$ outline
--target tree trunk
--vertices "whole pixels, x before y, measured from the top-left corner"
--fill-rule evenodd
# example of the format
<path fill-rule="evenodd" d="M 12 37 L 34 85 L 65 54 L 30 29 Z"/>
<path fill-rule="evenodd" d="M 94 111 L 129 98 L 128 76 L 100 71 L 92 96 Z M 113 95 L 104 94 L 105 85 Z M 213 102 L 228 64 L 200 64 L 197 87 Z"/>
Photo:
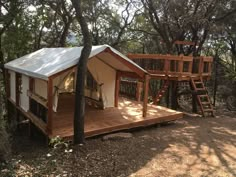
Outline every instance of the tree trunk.
<path fill-rule="evenodd" d="M 92 45 L 91 37 L 89 31 L 87 24 L 83 15 L 82 16 L 81 0 L 71 0 L 76 12 L 76 17 L 80 25 L 83 36 L 83 41 L 84 45 L 78 64 L 77 76 L 76 85 L 75 104 L 74 119 L 74 144 L 84 143 L 84 126 L 85 106 L 84 90 L 85 82 L 85 78 L 87 70 L 87 61 L 91 51 Z"/>
<path fill-rule="evenodd" d="M 218 54 L 216 54 L 215 57 L 215 70 L 214 85 L 213 100 L 213 104 L 215 107 L 216 103 L 216 96 L 218 84 L 218 78 L 217 80 L 218 76 Z"/>

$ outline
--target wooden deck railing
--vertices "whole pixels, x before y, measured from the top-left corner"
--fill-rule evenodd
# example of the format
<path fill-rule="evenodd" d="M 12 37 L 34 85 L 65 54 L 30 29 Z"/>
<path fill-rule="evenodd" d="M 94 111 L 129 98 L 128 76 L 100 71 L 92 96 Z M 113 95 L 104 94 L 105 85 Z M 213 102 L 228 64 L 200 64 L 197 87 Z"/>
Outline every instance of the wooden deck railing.
<path fill-rule="evenodd" d="M 190 76 L 194 75 L 205 76 L 210 76 L 211 74 L 213 58 L 211 57 L 197 57 L 187 56 L 179 55 L 181 56 L 170 55 L 148 54 L 130 54 L 127 56 L 140 66 L 145 69 L 152 74 L 159 74 L 177 76 L 175 77 L 184 76 Z"/>
<path fill-rule="evenodd" d="M 120 95 L 133 99 L 139 101 L 141 100 L 142 84 L 141 82 L 128 80 L 121 80 L 120 83 L 120 92 L 119 90 Z"/>

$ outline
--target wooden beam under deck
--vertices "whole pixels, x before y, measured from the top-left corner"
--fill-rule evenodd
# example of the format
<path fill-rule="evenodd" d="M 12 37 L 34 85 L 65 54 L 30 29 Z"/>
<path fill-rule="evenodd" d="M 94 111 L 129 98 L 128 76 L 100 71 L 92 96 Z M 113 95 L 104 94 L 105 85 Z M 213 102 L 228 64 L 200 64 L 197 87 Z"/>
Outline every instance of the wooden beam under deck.
<path fill-rule="evenodd" d="M 47 130 L 49 134 L 52 132 L 52 128 L 53 122 L 52 118 L 53 114 L 53 79 L 49 77 L 48 81 L 47 90 L 47 106 L 48 110 L 47 121 Z"/>
<path fill-rule="evenodd" d="M 28 119 L 37 127 L 43 132 L 43 134 L 47 135 L 47 127 L 46 123 L 41 120 L 33 114 L 29 112 L 24 111 L 21 107 L 17 106 L 14 101 L 12 101 L 9 97 L 8 100 L 13 106 L 15 106 L 16 109 Z"/>

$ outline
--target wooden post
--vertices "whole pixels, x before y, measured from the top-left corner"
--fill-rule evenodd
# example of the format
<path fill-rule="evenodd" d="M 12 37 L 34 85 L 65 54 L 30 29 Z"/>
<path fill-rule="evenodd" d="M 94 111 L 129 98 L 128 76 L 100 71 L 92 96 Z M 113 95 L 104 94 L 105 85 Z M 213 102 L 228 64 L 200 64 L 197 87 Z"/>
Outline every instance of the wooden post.
<path fill-rule="evenodd" d="M 183 76 L 182 75 L 183 69 L 183 54 L 180 55 L 181 59 L 179 62 L 179 69 L 178 67 L 179 71 L 179 77 Z"/>
<path fill-rule="evenodd" d="M 148 99 L 149 87 L 149 83 L 150 77 L 147 73 L 145 76 L 144 85 L 144 93 L 143 108 L 143 117 L 146 117 L 147 113 L 147 109 Z"/>
<path fill-rule="evenodd" d="M 116 71 L 116 77 L 115 92 L 115 107 L 118 107 L 119 102 L 119 98 L 120 84 L 120 72 L 118 71 Z"/>
<path fill-rule="evenodd" d="M 198 112 L 197 105 L 197 96 L 195 92 L 194 91 L 193 85 L 191 84 L 191 80 L 189 84 L 190 84 L 190 87 L 193 93 L 192 94 L 192 111 L 193 113 L 197 113 Z"/>
<path fill-rule="evenodd" d="M 170 89 L 171 91 L 170 87 L 168 87 L 166 93 L 165 99 L 166 101 L 166 105 L 168 109 L 170 106 Z"/>
<path fill-rule="evenodd" d="M 136 94 L 136 99 L 139 103 L 141 101 L 141 97 L 142 87 L 142 83 L 138 81 L 137 83 Z"/>
<path fill-rule="evenodd" d="M 177 93 L 178 89 L 177 91 L 178 86 L 178 82 L 176 81 L 172 81 L 171 88 L 171 108 L 175 110 L 176 110 L 178 106 L 177 97 Z"/>
<path fill-rule="evenodd" d="M 170 60 L 168 59 L 163 60 L 165 61 L 164 66 L 164 72 L 167 76 L 170 70 Z"/>
<path fill-rule="evenodd" d="M 15 90 L 16 102 L 16 106 L 19 106 L 20 96 L 20 79 L 21 75 L 19 73 L 15 73 Z"/>
<path fill-rule="evenodd" d="M 198 72 L 199 76 L 202 76 L 204 64 L 203 59 L 203 57 L 199 57 L 199 66 L 198 70 L 199 68 Z"/>
<path fill-rule="evenodd" d="M 19 111 L 17 107 L 19 107 L 20 103 L 20 83 L 21 85 L 20 80 L 21 75 L 19 73 L 15 73 L 15 95 L 16 103 L 15 107 L 16 115 L 15 114 L 17 123 L 17 129 L 19 128 L 18 125 L 20 124 L 18 124 L 20 120 L 20 115 Z"/>
<path fill-rule="evenodd" d="M 48 79 L 47 92 L 47 103 L 48 109 L 47 124 L 47 131 L 48 135 L 52 133 L 52 128 L 53 120 L 52 122 L 53 110 L 53 82 L 52 78 L 50 78 Z"/>

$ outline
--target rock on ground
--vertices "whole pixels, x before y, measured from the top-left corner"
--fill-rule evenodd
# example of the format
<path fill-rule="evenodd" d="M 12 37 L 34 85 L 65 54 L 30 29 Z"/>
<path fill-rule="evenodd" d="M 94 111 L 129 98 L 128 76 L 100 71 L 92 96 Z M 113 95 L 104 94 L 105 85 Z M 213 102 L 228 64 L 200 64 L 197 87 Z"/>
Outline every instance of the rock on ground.
<path fill-rule="evenodd" d="M 103 138 L 101 139 L 106 140 L 114 140 L 125 139 L 133 137 L 134 136 L 130 133 L 129 133 L 119 132 L 121 133 L 116 133 L 103 136 Z"/>

